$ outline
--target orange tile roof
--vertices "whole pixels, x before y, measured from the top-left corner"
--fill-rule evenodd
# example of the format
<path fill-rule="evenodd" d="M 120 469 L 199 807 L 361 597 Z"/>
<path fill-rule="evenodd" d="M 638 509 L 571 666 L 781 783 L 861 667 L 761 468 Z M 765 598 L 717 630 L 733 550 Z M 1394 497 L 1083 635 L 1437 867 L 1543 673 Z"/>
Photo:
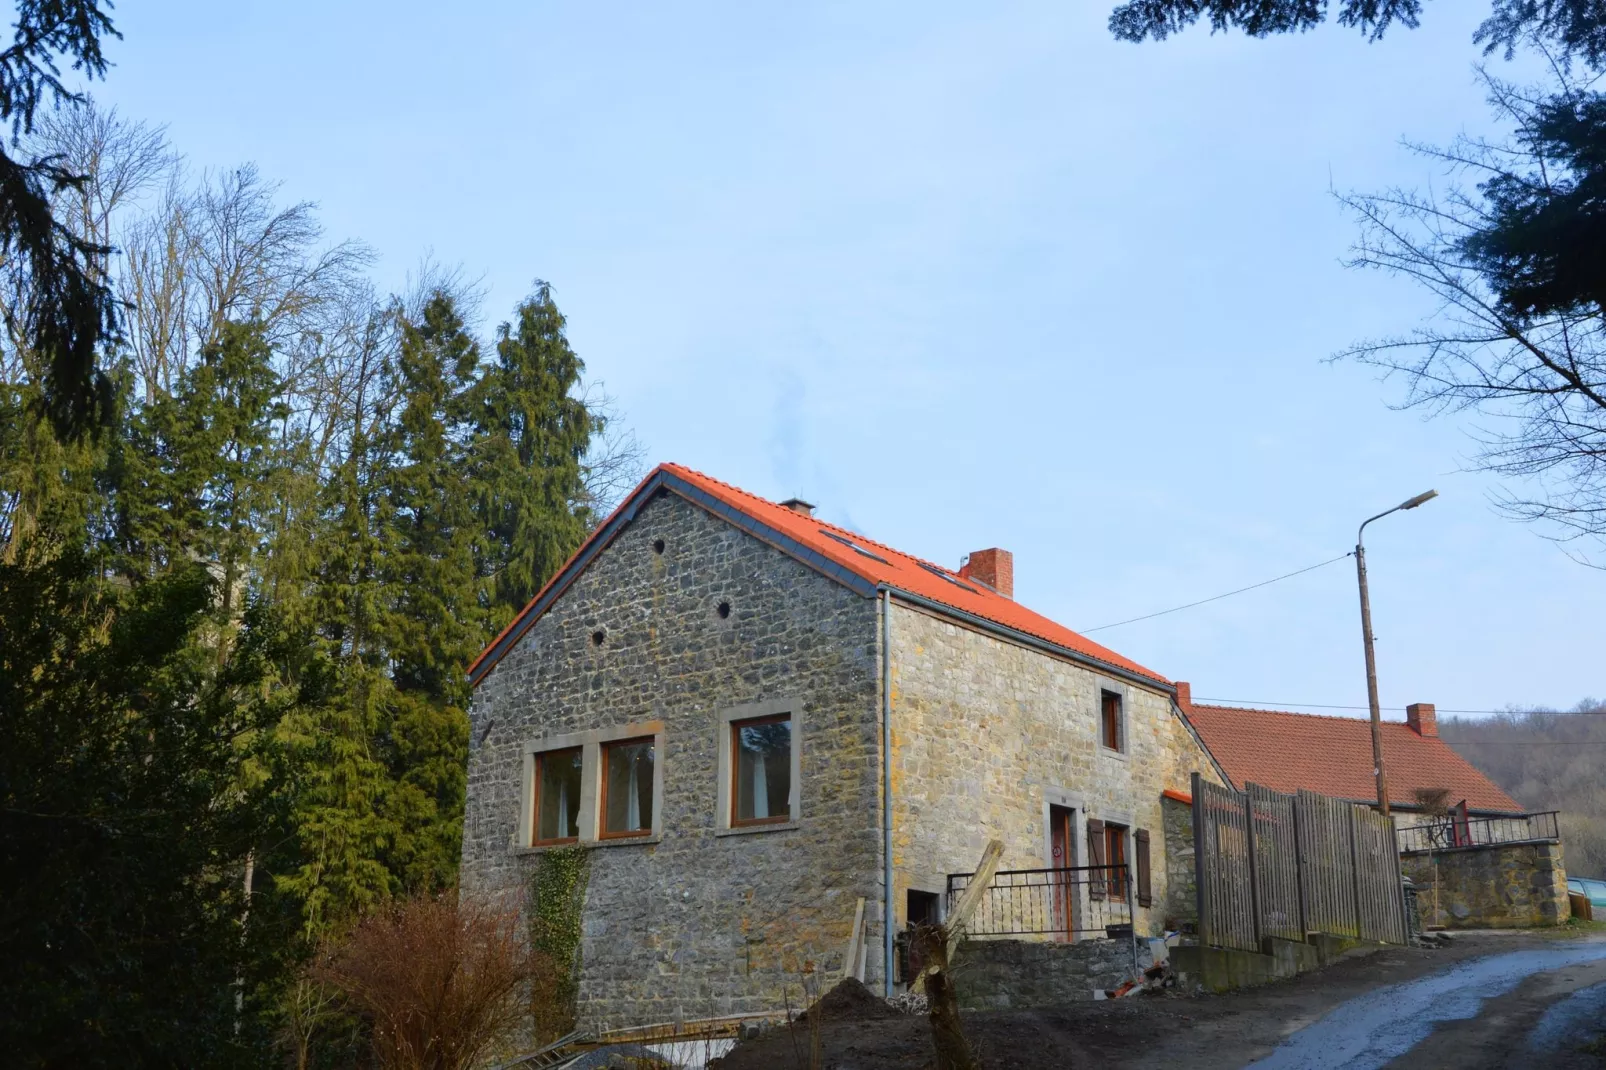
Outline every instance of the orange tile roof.
<path fill-rule="evenodd" d="M 477 683 L 594 555 L 660 486 L 680 494 L 722 515 L 781 550 L 867 594 L 882 585 L 945 609 L 1020 633 L 1100 663 L 1165 684 L 1166 678 L 955 572 L 747 492 L 680 465 L 665 463 L 655 468 L 497 639 L 484 650 L 469 669 L 470 680 Z"/>
<path fill-rule="evenodd" d="M 1354 718 L 1194 704 L 1185 711 L 1210 751 L 1240 789 L 1246 781 L 1284 792 L 1304 789 L 1361 802 L 1376 800 L 1369 720 Z M 1466 798 L 1470 810 L 1524 812 L 1522 807 L 1438 737 L 1424 737 L 1402 722 L 1382 723 L 1383 752 L 1391 806 L 1416 807 L 1415 789 L 1449 789 L 1451 804 Z"/>

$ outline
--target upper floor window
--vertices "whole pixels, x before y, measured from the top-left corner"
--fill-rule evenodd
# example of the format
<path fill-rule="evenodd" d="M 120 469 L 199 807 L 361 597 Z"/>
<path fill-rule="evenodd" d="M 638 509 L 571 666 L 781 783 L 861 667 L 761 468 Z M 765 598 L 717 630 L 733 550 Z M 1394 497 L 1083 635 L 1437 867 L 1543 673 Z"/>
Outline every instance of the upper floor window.
<path fill-rule="evenodd" d="M 573 842 L 578 839 L 579 831 L 582 776 L 582 747 L 573 747 L 539 753 L 535 757 L 534 812 L 532 822 L 534 844 L 549 844 Z"/>
<path fill-rule="evenodd" d="M 601 749 L 602 769 L 602 823 L 601 836 L 605 838 L 649 835 L 653 828 L 655 740 L 651 737 L 606 743 Z"/>
<path fill-rule="evenodd" d="M 734 757 L 731 825 L 736 826 L 790 821 L 791 817 L 792 717 L 788 714 L 731 722 L 731 752 Z"/>
<path fill-rule="evenodd" d="M 1116 751 L 1124 751 L 1124 736 L 1123 696 L 1118 692 L 1101 688 L 1100 695 L 1100 720 L 1101 742 L 1105 748 Z"/>

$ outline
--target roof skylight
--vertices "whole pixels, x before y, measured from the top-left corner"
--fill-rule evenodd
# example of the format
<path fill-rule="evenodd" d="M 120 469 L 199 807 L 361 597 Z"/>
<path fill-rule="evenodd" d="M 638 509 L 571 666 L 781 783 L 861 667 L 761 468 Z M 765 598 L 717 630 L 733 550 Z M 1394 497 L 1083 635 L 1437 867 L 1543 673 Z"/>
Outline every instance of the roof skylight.
<path fill-rule="evenodd" d="M 978 589 L 963 581 L 939 567 L 923 562 L 919 562 L 920 567 L 952 584 L 972 593 L 981 593 Z"/>
<path fill-rule="evenodd" d="M 885 564 L 888 563 L 886 559 L 875 553 L 865 548 L 860 546 L 850 539 L 831 531 L 821 528 L 820 533 L 833 540 L 843 544 L 860 554 Z"/>

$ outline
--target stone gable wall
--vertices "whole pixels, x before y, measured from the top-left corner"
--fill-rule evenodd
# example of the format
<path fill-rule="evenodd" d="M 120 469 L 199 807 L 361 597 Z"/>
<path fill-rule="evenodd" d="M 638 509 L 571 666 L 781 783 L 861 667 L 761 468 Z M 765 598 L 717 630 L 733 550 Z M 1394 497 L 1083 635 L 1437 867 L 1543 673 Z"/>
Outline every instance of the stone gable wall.
<path fill-rule="evenodd" d="M 1103 677 L 1089 668 L 955 623 L 894 601 L 892 622 L 893 674 L 893 763 L 895 903 L 902 926 L 906 889 L 938 887 L 946 874 L 971 872 L 990 837 L 1004 841 L 1003 869 L 1047 868 L 1051 864 L 1046 804 L 1073 800 L 1076 808 L 1076 865 L 1086 865 L 1086 818 L 1114 821 L 1150 831 L 1153 906 L 1135 910 L 1139 934 L 1159 934 L 1165 916 L 1169 879 L 1161 801 L 1165 788 L 1187 791 L 1195 768 L 1213 781 L 1218 779 L 1202 747 L 1172 710 L 1168 694 L 1126 683 L 1127 753 L 1117 756 L 1104 751 L 1099 736 L 1098 695 Z"/>
<path fill-rule="evenodd" d="M 780 1009 L 785 988 L 796 1006 L 804 972 L 840 969 L 857 897 L 865 897 L 872 948 L 881 946 L 877 602 L 856 595 L 684 500 L 667 492 L 649 503 L 479 685 L 473 701 L 462 885 L 468 894 L 527 888 L 537 851 L 517 845 L 525 745 L 540 738 L 659 720 L 663 725 L 661 839 L 651 843 L 607 842 L 594 847 L 583 919 L 579 1025 L 592 1029 Z M 792 696 L 802 700 L 801 818 L 795 829 L 720 835 L 717 790 L 718 710 Z M 880 985 L 881 957 L 871 954 L 866 981 Z"/>

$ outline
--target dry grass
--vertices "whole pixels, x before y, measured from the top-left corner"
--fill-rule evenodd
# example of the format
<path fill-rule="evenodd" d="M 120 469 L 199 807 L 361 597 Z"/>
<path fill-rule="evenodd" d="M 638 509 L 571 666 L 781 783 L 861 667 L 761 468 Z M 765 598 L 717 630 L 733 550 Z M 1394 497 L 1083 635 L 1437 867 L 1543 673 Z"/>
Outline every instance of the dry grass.
<path fill-rule="evenodd" d="M 409 900 L 360 921 L 341 945 L 314 968 L 313 977 L 342 994 L 349 1005 L 369 1022 L 374 1061 L 386 1070 L 466 1070 L 500 1039 L 522 1024 L 528 1011 L 519 993 L 537 968 L 522 937 L 518 908 L 512 903 L 471 901 L 445 896 Z"/>

